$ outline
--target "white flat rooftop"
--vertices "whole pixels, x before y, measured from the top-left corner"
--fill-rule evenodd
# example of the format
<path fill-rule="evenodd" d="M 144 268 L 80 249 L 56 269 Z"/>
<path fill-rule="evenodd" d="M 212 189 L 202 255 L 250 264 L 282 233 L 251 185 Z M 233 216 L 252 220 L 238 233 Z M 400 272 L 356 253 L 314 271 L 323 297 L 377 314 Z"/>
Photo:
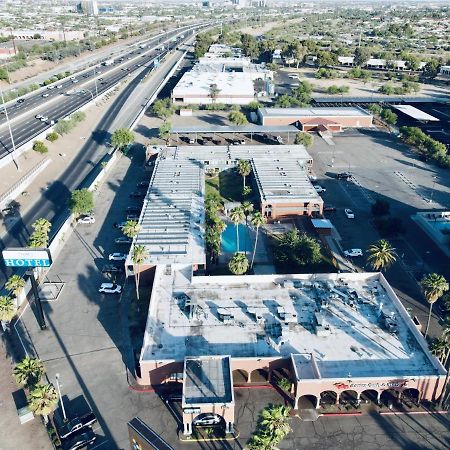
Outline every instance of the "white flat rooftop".
<path fill-rule="evenodd" d="M 439 121 L 439 119 L 417 108 L 410 105 L 393 105 L 394 108 L 403 113 L 417 120 L 422 121 Z"/>
<path fill-rule="evenodd" d="M 229 355 L 233 358 L 288 357 L 292 354 L 313 354 L 322 378 L 359 377 L 427 376 L 446 373 L 428 351 L 423 338 L 414 326 L 406 311 L 382 275 L 377 273 L 294 275 L 271 275 L 191 277 L 189 267 L 177 267 L 169 274 L 159 265 L 156 270 L 141 358 L 141 360 L 169 360 L 182 361 L 186 356 Z"/>
<path fill-rule="evenodd" d="M 372 115 L 363 109 L 358 107 L 319 107 L 315 108 L 259 108 L 260 114 L 264 116 L 281 117 L 312 117 L 310 118 L 319 117 L 337 117 L 335 116 L 347 117 L 364 116 L 366 117 Z"/>

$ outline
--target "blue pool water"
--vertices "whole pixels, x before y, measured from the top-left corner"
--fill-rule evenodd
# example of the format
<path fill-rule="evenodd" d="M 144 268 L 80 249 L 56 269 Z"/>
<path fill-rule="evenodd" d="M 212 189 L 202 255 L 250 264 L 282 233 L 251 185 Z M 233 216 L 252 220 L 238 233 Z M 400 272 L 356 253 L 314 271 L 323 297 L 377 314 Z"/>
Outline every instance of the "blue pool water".
<path fill-rule="evenodd" d="M 428 222 L 430 226 L 442 232 L 443 233 L 450 233 L 450 221 L 439 221 L 429 220 Z"/>
<path fill-rule="evenodd" d="M 237 251 L 236 228 L 235 224 L 228 224 L 223 232 L 221 237 L 221 241 L 222 251 L 225 253 L 234 253 Z M 250 251 L 250 241 L 247 227 L 243 224 L 239 224 L 239 251 Z"/>

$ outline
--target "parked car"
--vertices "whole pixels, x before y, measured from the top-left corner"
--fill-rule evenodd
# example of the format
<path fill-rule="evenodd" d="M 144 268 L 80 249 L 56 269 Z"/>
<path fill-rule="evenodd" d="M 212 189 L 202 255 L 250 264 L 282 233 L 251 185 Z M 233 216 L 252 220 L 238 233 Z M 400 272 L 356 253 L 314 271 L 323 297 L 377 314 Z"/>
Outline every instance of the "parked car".
<path fill-rule="evenodd" d="M 309 174 L 308 177 L 310 181 L 317 181 L 317 176 L 316 176 L 313 174 Z"/>
<path fill-rule="evenodd" d="M 326 192 L 326 189 L 319 185 L 315 185 L 313 186 L 315 190 L 319 193 Z"/>
<path fill-rule="evenodd" d="M 113 224 L 114 228 L 117 228 L 122 230 L 126 224 L 125 220 L 124 222 L 116 222 Z"/>
<path fill-rule="evenodd" d="M 125 261 L 127 258 L 127 254 L 123 253 L 121 253 L 115 252 L 117 253 L 113 253 L 109 254 L 108 259 L 111 261 Z"/>
<path fill-rule="evenodd" d="M 350 209 L 346 208 L 344 211 L 344 212 L 348 219 L 354 219 L 355 217 L 353 211 Z"/>
<path fill-rule="evenodd" d="M 120 294 L 122 290 L 122 286 L 114 283 L 102 283 L 99 289 L 99 293 L 114 294 Z"/>
<path fill-rule="evenodd" d="M 65 439 L 74 433 L 84 428 L 88 427 L 97 421 L 95 414 L 91 410 L 91 412 L 85 414 L 79 417 L 76 417 L 72 419 L 60 428 L 58 430 L 58 434 L 61 439 Z"/>
<path fill-rule="evenodd" d="M 77 223 L 82 224 L 91 224 L 95 223 L 95 219 L 94 217 L 90 215 L 85 215 L 87 216 L 82 216 L 77 219 Z"/>
<path fill-rule="evenodd" d="M 127 221 L 138 221 L 139 219 L 139 215 L 133 214 L 128 214 L 126 217 Z"/>
<path fill-rule="evenodd" d="M 298 74 L 292 73 L 287 75 L 289 76 L 288 77 L 292 79 L 299 79 Z"/>
<path fill-rule="evenodd" d="M 77 450 L 87 446 L 95 441 L 96 437 L 95 433 L 91 430 L 88 430 L 82 433 L 76 434 L 65 443 L 64 448 L 67 450 Z"/>
<path fill-rule="evenodd" d="M 341 172 L 343 173 L 338 173 L 336 176 L 337 179 L 343 179 L 347 180 L 351 178 L 352 178 L 352 174 L 349 172 Z"/>
<path fill-rule="evenodd" d="M 354 248 L 354 249 L 345 250 L 343 254 L 347 257 L 358 257 L 363 256 L 363 254 L 362 250 L 358 248 Z"/>
<path fill-rule="evenodd" d="M 219 424 L 221 420 L 221 418 L 217 415 L 215 414 L 205 413 L 200 415 L 193 421 L 193 425 L 198 426 L 206 426 Z"/>
<path fill-rule="evenodd" d="M 101 271 L 103 273 L 120 273 L 124 272 L 124 268 L 123 267 L 119 267 L 112 264 L 104 265 Z"/>
<path fill-rule="evenodd" d="M 189 139 L 189 144 L 195 144 L 196 142 L 195 138 L 191 137 Z"/>
<path fill-rule="evenodd" d="M 119 237 L 114 240 L 115 243 L 118 244 L 130 244 L 132 243 L 132 239 L 124 236 L 123 237 Z"/>
<path fill-rule="evenodd" d="M 126 210 L 127 213 L 140 213 L 142 208 L 135 206 L 128 206 Z"/>
<path fill-rule="evenodd" d="M 323 210 L 325 212 L 334 212 L 336 211 L 336 207 L 334 206 L 329 205 L 329 206 L 324 207 Z"/>

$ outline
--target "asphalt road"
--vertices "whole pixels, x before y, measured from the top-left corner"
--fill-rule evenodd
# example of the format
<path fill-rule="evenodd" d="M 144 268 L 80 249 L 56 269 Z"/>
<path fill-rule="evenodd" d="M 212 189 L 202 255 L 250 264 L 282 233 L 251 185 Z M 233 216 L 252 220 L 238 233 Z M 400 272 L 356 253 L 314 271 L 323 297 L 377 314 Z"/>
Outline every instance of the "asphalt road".
<path fill-rule="evenodd" d="M 166 42 L 164 51 L 137 50 L 129 53 L 128 58 L 135 58 L 128 65 L 116 60 L 113 68 L 98 66 L 92 70 L 76 78 L 79 83 L 74 83 L 70 80 L 54 84 L 63 87 L 44 91 L 48 97 L 42 97 L 43 94 L 37 94 L 26 99 L 24 103 L 18 104 L 8 109 L 8 117 L 10 118 L 14 141 L 16 148 L 32 139 L 51 126 L 50 121 L 57 121 L 64 118 L 77 110 L 90 101 L 95 96 L 104 92 L 134 73 L 144 72 L 153 67 L 153 61 L 157 58 L 161 58 L 180 43 L 172 42 L 172 38 L 182 31 L 174 31 L 162 42 Z M 3 126 L 0 132 L 0 158 L 6 155 L 12 151 L 11 137 L 7 127 Z M 36 113 L 47 117 L 48 121 L 42 121 L 33 117 Z M 5 117 L 3 113 L 1 121 L 5 122 Z M 79 87 L 80 82 L 88 82 Z M 114 66 L 122 65 L 120 69 Z"/>

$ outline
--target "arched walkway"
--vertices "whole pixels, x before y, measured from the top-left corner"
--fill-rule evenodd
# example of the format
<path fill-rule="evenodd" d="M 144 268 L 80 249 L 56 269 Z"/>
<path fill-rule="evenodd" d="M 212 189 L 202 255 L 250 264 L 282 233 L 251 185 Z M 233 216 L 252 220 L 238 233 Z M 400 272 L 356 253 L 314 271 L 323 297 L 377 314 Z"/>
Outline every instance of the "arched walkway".
<path fill-rule="evenodd" d="M 387 389 L 382 392 L 380 396 L 380 403 L 381 403 L 388 406 L 398 402 L 399 396 L 399 395 L 398 391 L 391 389 Z"/>
<path fill-rule="evenodd" d="M 233 384 L 244 384 L 248 382 L 249 376 L 248 372 L 242 369 L 236 369 L 232 371 L 233 380 Z"/>
<path fill-rule="evenodd" d="M 405 389 L 401 392 L 400 397 L 401 399 L 407 401 L 411 401 L 415 403 L 418 403 L 420 398 L 420 392 L 418 389 L 414 388 L 408 388 L 406 389 Z"/>
<path fill-rule="evenodd" d="M 316 396 L 312 395 L 304 395 L 300 397 L 299 398 L 297 402 L 297 409 L 301 410 L 302 409 L 316 409 L 318 406 L 318 400 Z"/>
<path fill-rule="evenodd" d="M 268 371 L 265 369 L 256 369 L 251 372 L 250 377 L 250 382 L 255 383 L 266 383 L 268 380 Z"/>
<path fill-rule="evenodd" d="M 339 401 L 341 404 L 354 403 L 358 403 L 359 399 L 359 396 L 357 392 L 353 390 L 346 390 L 342 392 L 341 392 L 339 397 Z"/>
<path fill-rule="evenodd" d="M 369 390 L 362 391 L 360 395 L 360 398 L 362 402 L 367 403 L 373 403 L 377 404 L 378 400 L 378 393 L 376 390 L 372 389 L 367 389 Z"/>
<path fill-rule="evenodd" d="M 333 405 L 337 403 L 338 396 L 336 392 L 332 391 L 324 391 L 320 393 L 320 404 L 323 405 Z"/>

